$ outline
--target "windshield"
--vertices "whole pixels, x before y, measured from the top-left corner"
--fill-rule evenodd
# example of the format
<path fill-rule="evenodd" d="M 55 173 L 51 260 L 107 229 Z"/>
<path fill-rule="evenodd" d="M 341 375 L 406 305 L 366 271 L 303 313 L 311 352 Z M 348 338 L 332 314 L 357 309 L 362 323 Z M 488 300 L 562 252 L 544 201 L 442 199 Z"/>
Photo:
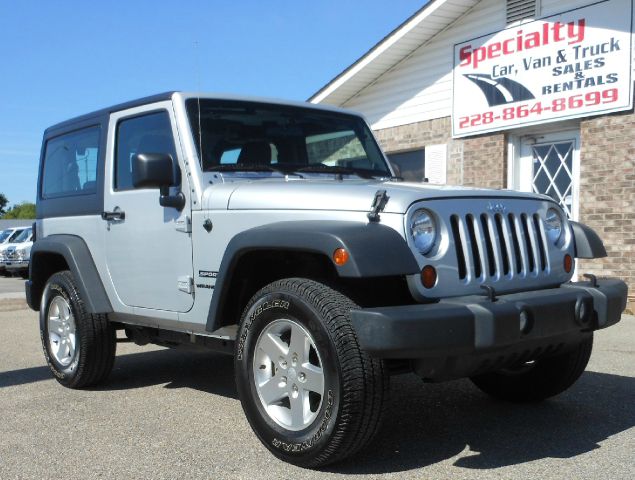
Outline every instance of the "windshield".
<path fill-rule="evenodd" d="M 19 229 L 17 230 L 10 231 L 10 236 L 7 241 L 7 243 L 12 243 L 16 241 L 16 239 L 26 230 Z"/>
<path fill-rule="evenodd" d="M 392 176 L 381 152 L 364 121 L 358 116 L 320 111 L 307 108 L 248 102 L 200 99 L 200 120 L 199 119 L 199 100 L 190 98 L 187 102 L 188 116 L 201 162 L 203 171 L 233 170 L 277 171 L 281 173 L 321 173 L 350 174 L 365 177 L 388 177 Z"/>
<path fill-rule="evenodd" d="M 31 233 L 31 229 L 28 228 L 21 231 L 20 232 L 16 238 L 12 240 L 14 244 L 15 243 L 20 243 L 26 241 L 29 237 Z"/>
<path fill-rule="evenodd" d="M 0 232 L 0 243 L 3 243 L 9 236 L 12 232 L 11 230 L 5 230 Z"/>

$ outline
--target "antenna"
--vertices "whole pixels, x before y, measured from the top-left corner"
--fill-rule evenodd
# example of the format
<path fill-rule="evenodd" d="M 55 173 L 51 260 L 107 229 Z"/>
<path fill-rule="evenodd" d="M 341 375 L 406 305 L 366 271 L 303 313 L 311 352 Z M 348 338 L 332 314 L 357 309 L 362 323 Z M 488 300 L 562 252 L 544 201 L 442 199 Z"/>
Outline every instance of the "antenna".
<path fill-rule="evenodd" d="M 202 139 L 201 117 L 200 96 L 201 87 L 200 80 L 200 65 L 198 44 L 198 40 L 195 40 L 194 44 L 195 48 L 195 61 L 196 65 L 197 87 L 197 97 L 198 119 L 199 148 L 200 160 L 199 158 L 201 168 L 203 168 L 203 162 Z"/>

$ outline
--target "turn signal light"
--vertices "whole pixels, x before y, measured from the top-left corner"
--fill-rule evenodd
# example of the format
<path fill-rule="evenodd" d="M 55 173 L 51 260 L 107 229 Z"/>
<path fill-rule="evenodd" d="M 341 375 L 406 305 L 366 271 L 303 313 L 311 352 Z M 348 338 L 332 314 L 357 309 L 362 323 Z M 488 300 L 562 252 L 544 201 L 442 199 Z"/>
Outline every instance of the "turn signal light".
<path fill-rule="evenodd" d="M 421 274 L 421 279 L 422 283 L 425 288 L 433 288 L 437 281 L 437 274 L 436 270 L 433 266 L 427 265 L 422 269 Z"/>
<path fill-rule="evenodd" d="M 564 268 L 567 273 L 569 273 L 572 271 L 573 267 L 573 260 L 571 256 L 572 255 L 566 254 L 564 258 Z"/>
<path fill-rule="evenodd" d="M 333 259 L 334 263 L 338 266 L 342 266 L 346 264 L 350 258 L 347 250 L 343 248 L 339 248 L 334 251 L 333 255 Z"/>

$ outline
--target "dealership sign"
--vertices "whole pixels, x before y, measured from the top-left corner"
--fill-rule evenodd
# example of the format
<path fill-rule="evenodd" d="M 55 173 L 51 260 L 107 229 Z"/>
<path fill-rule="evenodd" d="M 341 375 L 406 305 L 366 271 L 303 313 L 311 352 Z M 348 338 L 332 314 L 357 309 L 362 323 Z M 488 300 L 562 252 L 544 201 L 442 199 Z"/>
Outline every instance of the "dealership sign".
<path fill-rule="evenodd" d="M 452 126 L 455 137 L 628 109 L 632 106 L 633 84 L 631 63 L 632 0 L 608 0 L 524 24 L 455 45 L 454 52 Z"/>

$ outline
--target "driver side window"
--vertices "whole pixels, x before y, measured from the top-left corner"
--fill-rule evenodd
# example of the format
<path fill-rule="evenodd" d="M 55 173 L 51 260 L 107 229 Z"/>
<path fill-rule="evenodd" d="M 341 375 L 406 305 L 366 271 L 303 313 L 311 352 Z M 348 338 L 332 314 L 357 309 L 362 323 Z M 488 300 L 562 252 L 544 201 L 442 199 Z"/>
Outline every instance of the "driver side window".
<path fill-rule="evenodd" d="M 132 157 L 139 153 L 166 153 L 177 159 L 175 144 L 168 112 L 161 111 L 122 120 L 117 124 L 114 187 L 117 191 L 133 189 L 132 178 Z"/>

